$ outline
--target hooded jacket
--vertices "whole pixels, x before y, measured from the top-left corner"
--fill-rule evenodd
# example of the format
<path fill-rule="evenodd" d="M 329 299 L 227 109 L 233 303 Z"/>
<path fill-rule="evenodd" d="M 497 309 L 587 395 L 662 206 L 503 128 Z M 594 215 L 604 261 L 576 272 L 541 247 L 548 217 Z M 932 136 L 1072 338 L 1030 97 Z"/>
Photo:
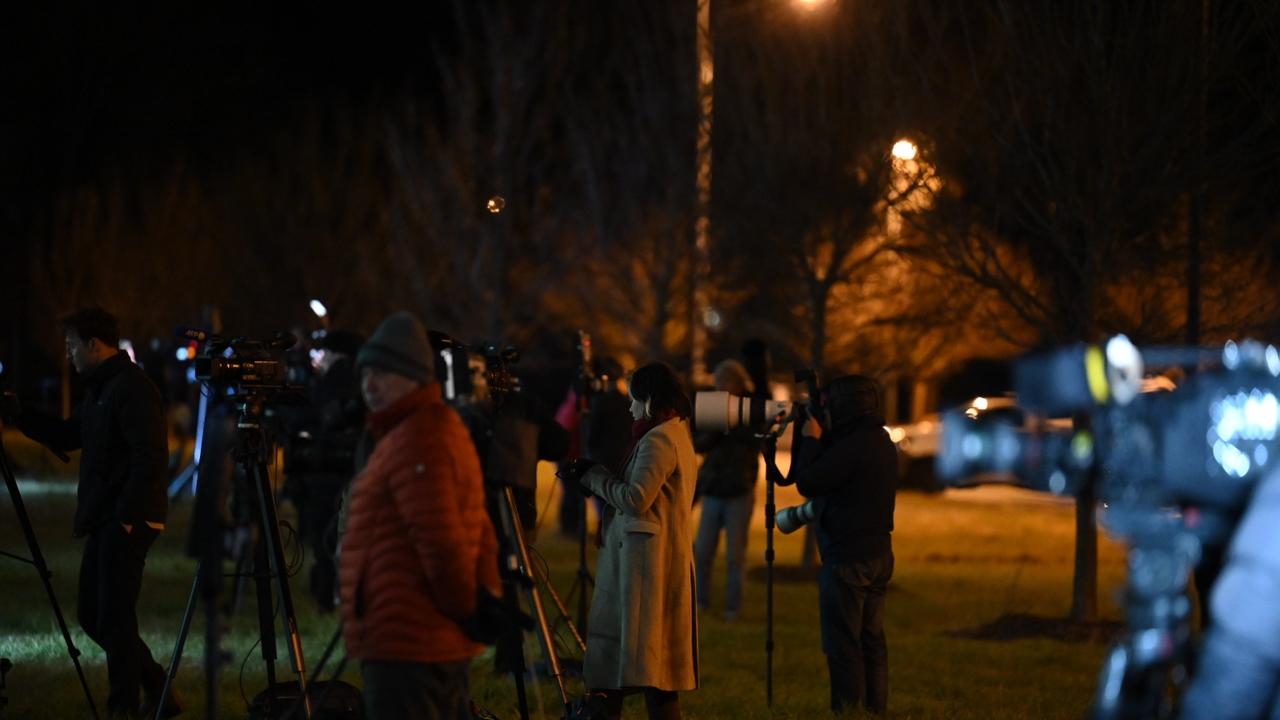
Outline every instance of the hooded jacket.
<path fill-rule="evenodd" d="M 817 538 L 823 562 L 827 564 L 858 562 L 878 557 L 891 550 L 897 464 L 897 450 L 884 428 L 882 419 L 873 415 L 862 415 L 845 422 L 836 421 L 836 429 L 817 440 L 804 436 L 797 437 L 793 453 L 793 464 L 789 477 L 806 498 L 823 498 L 823 507 L 817 519 Z"/>

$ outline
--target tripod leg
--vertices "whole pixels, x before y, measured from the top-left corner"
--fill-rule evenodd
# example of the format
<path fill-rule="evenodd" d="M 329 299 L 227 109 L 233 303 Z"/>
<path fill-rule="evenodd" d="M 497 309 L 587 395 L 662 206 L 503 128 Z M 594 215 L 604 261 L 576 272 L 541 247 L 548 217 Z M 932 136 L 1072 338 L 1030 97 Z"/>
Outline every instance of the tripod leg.
<path fill-rule="evenodd" d="M 585 652 L 586 646 L 585 642 L 578 629 L 571 618 L 569 612 L 564 603 L 550 582 L 546 574 L 540 570 L 537 572 L 538 580 L 546 590 L 558 610 L 560 618 L 569 630 L 580 650 Z"/>
<path fill-rule="evenodd" d="M 767 494 L 765 514 L 766 520 L 766 663 L 766 697 L 767 705 L 771 707 L 773 696 L 773 672 L 774 626 L 773 622 L 774 608 L 774 548 L 773 544 L 775 523 L 774 518 L 775 509 L 774 488 L 772 480 L 767 483 Z"/>
<path fill-rule="evenodd" d="M 287 638 L 293 669 L 298 678 L 299 691 L 304 701 L 304 718 L 311 718 L 313 709 L 308 693 L 306 666 L 296 614 L 288 581 L 287 566 L 280 537 L 274 495 L 271 490 L 265 465 L 260 461 L 251 468 L 253 481 L 256 487 L 263 527 L 262 539 L 277 582 L 282 615 L 283 628 Z"/>
<path fill-rule="evenodd" d="M 271 572 L 264 537 L 266 531 L 265 527 L 260 527 L 257 540 L 252 547 L 253 557 L 253 575 L 256 592 L 260 639 L 260 651 L 265 664 L 267 683 L 269 687 L 276 684 L 275 663 L 277 658 L 275 636 L 273 598 L 271 587 Z"/>
<path fill-rule="evenodd" d="M 57 622 L 79 679 L 92 715 L 95 720 L 99 717 L 92 695 L 79 660 L 80 652 L 74 643 L 59 604 L 51 581 L 52 573 L 49 569 L 41 551 L 32 525 L 6 453 L 0 444 L 0 475 L 2 473 L 32 557 L 31 562 L 35 567 L 44 586 Z"/>
<path fill-rule="evenodd" d="M 578 600 L 578 627 L 584 635 L 588 630 L 588 618 L 590 589 L 594 589 L 594 581 L 587 564 L 587 549 L 590 508 L 590 500 L 584 495 L 582 499 L 582 507 L 579 526 L 579 561 L 577 582 L 581 584 Z"/>
<path fill-rule="evenodd" d="M 508 536 L 514 544 L 525 580 L 530 602 L 535 614 L 540 637 L 547 660 L 560 693 L 566 716 L 570 713 L 572 703 L 566 688 L 561 668 L 542 602 L 530 563 L 528 549 L 516 507 L 513 490 L 508 485 L 504 490 L 503 500 L 500 506 L 504 526 L 509 532 Z"/>
<path fill-rule="evenodd" d="M 156 720 L 160 720 L 164 707 L 164 699 L 168 697 L 172 682 L 176 677 L 178 665 L 182 656 L 196 604 L 201 575 L 201 565 L 199 561 L 196 567 L 190 592 L 177 637 L 171 656 L 160 695 L 156 703 Z"/>

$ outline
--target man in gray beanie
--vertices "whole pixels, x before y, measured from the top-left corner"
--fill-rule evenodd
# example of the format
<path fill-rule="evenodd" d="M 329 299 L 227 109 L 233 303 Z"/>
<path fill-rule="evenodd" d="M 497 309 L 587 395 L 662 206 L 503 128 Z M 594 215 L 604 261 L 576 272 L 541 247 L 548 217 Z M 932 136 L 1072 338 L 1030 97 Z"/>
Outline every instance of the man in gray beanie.
<path fill-rule="evenodd" d="M 499 595 L 496 536 L 487 514 L 479 460 L 466 427 L 453 409 L 443 401 L 440 385 L 431 378 L 432 353 L 422 324 L 408 312 L 399 312 L 386 319 L 357 355 L 362 392 L 370 413 L 367 426 L 376 444 L 365 468 L 353 482 L 339 571 L 343 633 L 349 656 L 360 660 L 367 718 L 470 718 L 468 682 L 471 659 L 484 649 L 463 630 L 475 616 L 480 588 Z"/>

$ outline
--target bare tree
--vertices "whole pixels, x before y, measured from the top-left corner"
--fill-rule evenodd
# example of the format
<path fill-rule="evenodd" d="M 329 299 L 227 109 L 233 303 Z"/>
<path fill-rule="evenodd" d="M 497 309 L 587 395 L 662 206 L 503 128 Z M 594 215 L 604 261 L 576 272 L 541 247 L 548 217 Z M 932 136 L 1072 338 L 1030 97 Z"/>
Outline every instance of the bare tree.
<path fill-rule="evenodd" d="M 865 286 L 880 265 L 888 242 L 886 222 L 890 209 L 912 197 L 919 186 L 929 180 L 925 165 L 915 165 L 908 171 L 890 153 L 905 129 L 899 101 L 883 69 L 887 48 L 878 31 L 877 7 L 838 7 L 820 23 L 762 23 L 740 19 L 740 29 L 722 32 L 722 65 L 735 71 L 721 76 L 725 94 L 718 101 L 726 141 L 717 146 L 717 259 L 738 272 L 729 276 L 741 283 L 765 281 L 768 304 L 790 310 L 773 316 L 790 342 L 805 348 L 802 356 L 815 368 L 868 364 L 861 354 L 873 344 L 848 341 L 872 314 L 870 287 Z M 832 331 L 838 324 L 840 333 L 833 344 Z M 839 357 L 829 355 L 833 347 L 842 351 Z"/>
<path fill-rule="evenodd" d="M 1242 6 L 1217 18 L 1208 46 L 1221 54 L 1206 65 L 1182 50 L 1196 45 L 1203 30 L 1201 1 L 1146 3 L 961 2 L 921 3 L 902 9 L 894 34 L 904 40 L 901 66 L 913 70 L 908 95 L 922 105 L 914 114 L 927 156 L 942 179 L 927 211 L 910 214 L 915 239 L 898 247 L 1000 300 L 989 321 L 1005 336 L 1024 346 L 1095 339 L 1120 329 L 1160 338 L 1175 334 L 1185 316 L 1171 303 L 1185 270 L 1171 244 L 1182 233 L 1185 203 L 1190 189 L 1243 168 L 1248 161 L 1237 144 L 1207 148 L 1204 158 L 1196 155 L 1199 79 L 1206 66 L 1213 72 L 1204 80 L 1212 85 L 1239 67 L 1229 53 L 1234 38 L 1247 31 L 1249 13 Z M 1078 496 L 1076 564 L 1071 617 L 1080 621 L 1096 618 L 1096 531 L 1092 486 Z"/>

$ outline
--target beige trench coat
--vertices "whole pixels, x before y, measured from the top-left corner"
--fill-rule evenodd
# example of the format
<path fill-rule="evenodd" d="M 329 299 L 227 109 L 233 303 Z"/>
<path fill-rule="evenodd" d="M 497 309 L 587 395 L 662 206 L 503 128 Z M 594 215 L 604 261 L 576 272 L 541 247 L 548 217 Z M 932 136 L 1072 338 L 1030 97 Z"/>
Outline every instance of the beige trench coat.
<path fill-rule="evenodd" d="M 587 651 L 584 660 L 584 678 L 588 689 L 648 687 L 671 691 L 693 690 L 698 686 L 698 640 L 694 594 L 691 513 L 697 470 L 688 420 L 671 419 L 642 436 L 620 480 L 599 465 L 584 476 L 584 482 L 614 510 L 606 519 L 588 625 Z"/>

